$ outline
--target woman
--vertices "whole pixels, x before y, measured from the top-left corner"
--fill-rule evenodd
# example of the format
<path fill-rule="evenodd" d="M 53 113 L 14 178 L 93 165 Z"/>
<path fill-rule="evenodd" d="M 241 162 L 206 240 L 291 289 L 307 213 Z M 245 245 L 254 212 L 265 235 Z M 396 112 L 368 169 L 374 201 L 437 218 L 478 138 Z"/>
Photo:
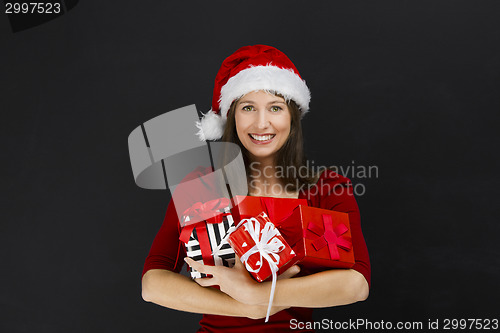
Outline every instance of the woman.
<path fill-rule="evenodd" d="M 289 331 L 292 318 L 302 322 L 312 322 L 312 308 L 333 306 L 352 303 L 366 299 L 368 295 L 370 276 L 370 266 L 365 243 L 361 231 L 358 208 L 352 193 L 349 180 L 330 171 L 325 171 L 321 175 L 283 174 L 283 170 L 296 170 L 303 165 L 301 118 L 308 110 L 310 95 L 308 88 L 291 61 L 280 50 L 264 45 L 255 45 L 241 48 L 223 62 L 215 81 L 212 110 L 204 116 L 198 126 L 200 140 L 220 139 L 236 143 L 241 147 L 248 173 L 249 195 L 307 199 L 310 206 L 345 212 L 349 214 L 354 252 L 356 262 L 352 269 L 335 269 L 309 275 L 302 276 L 297 265 L 279 276 L 273 303 L 272 315 L 266 324 L 263 319 L 266 315 L 271 282 L 259 283 L 253 280 L 237 258 L 235 267 L 206 266 L 185 257 L 184 245 L 179 242 L 179 225 L 174 206 L 170 202 L 164 223 L 156 237 L 144 267 L 142 284 L 144 299 L 173 309 L 204 314 L 200 331 L 252 332 L 259 330 L 265 332 Z M 193 280 L 178 274 L 183 264 L 183 258 L 193 268 L 214 277 Z M 213 285 L 218 285 L 221 289 L 209 288 Z"/>

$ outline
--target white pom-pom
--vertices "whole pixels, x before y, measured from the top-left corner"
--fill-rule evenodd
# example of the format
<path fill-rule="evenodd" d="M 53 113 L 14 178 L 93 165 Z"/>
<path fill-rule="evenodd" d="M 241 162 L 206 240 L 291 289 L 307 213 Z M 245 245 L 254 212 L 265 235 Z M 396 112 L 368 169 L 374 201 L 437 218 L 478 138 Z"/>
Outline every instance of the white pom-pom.
<path fill-rule="evenodd" d="M 226 120 L 211 110 L 204 114 L 200 121 L 196 123 L 196 127 L 200 130 L 196 133 L 200 140 L 200 141 L 213 140 L 218 139 L 222 137 Z"/>

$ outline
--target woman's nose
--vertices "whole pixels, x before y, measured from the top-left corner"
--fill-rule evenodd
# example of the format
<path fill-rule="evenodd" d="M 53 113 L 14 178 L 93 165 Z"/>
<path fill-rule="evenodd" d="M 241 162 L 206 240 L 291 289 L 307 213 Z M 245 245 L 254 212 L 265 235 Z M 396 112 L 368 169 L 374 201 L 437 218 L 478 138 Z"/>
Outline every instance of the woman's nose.
<path fill-rule="evenodd" d="M 268 127 L 269 127 L 270 123 L 269 121 L 267 112 L 264 110 L 260 110 L 256 113 L 258 113 L 258 118 L 257 120 L 259 129 L 264 129 Z"/>

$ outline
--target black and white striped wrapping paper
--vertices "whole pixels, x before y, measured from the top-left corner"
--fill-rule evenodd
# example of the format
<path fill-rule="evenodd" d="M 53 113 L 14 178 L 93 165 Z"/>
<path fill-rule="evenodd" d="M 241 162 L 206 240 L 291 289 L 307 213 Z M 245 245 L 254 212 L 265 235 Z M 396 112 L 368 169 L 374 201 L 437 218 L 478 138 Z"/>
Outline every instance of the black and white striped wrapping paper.
<path fill-rule="evenodd" d="M 224 238 L 231 227 L 235 225 L 231 215 L 225 215 L 221 223 L 214 224 L 205 222 L 212 252 L 216 249 Z M 229 244 L 226 239 L 225 239 L 221 248 L 218 253 L 213 256 L 215 265 L 230 267 L 234 267 L 235 257 L 235 252 Z M 187 256 L 198 262 L 203 263 L 202 255 L 198 238 L 195 228 L 191 234 L 188 242 L 186 245 Z M 206 274 L 198 272 L 195 269 L 189 268 L 190 272 L 192 278 L 206 277 Z M 229 213 L 229 208 L 225 211 Z"/>

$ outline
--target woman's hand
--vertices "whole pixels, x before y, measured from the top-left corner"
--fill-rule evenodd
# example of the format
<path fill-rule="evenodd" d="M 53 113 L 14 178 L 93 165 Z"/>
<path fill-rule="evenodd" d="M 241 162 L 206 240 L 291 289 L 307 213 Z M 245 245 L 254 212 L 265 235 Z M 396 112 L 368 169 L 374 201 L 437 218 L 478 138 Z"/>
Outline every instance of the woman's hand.
<path fill-rule="evenodd" d="M 252 296 L 258 286 L 258 282 L 253 279 L 246 270 L 240 260 L 236 257 L 234 268 L 230 268 L 223 266 L 212 266 L 204 265 L 195 261 L 186 256 L 185 261 L 191 267 L 201 273 L 212 275 L 210 278 L 200 278 L 193 280 L 201 286 L 205 287 L 217 285 L 219 286 L 221 291 L 225 293 L 241 303 L 252 304 L 253 296 Z"/>
<path fill-rule="evenodd" d="M 254 305 L 264 303 L 269 296 L 266 291 L 266 295 L 262 294 L 265 289 L 261 288 L 261 284 L 253 279 L 245 268 L 237 255 L 235 259 L 235 264 L 233 268 L 229 268 L 224 266 L 210 266 L 199 263 L 187 257 L 185 259 L 186 263 L 192 268 L 202 273 L 212 275 L 212 278 L 199 278 L 194 280 L 200 285 L 204 287 L 218 285 L 220 290 L 241 303 Z M 300 270 L 298 266 L 293 266 L 277 278 L 283 279 L 292 277 L 297 274 Z M 282 310 L 282 307 L 276 311 Z"/>

